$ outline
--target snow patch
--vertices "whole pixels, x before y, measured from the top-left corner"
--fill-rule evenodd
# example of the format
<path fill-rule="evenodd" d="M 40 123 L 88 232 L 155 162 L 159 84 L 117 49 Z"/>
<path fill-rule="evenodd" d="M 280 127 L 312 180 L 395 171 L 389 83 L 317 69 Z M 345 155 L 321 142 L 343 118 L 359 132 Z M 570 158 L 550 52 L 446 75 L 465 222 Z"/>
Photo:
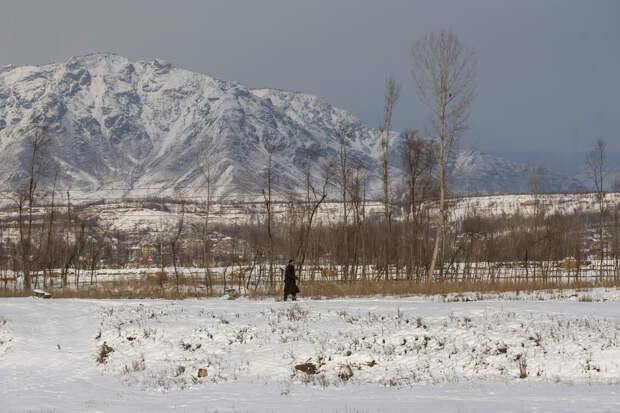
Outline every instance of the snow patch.
<path fill-rule="evenodd" d="M 376 308 L 370 305 L 362 309 L 352 310 L 346 306 L 325 306 L 301 303 L 288 307 L 267 307 L 261 311 L 246 311 L 242 303 L 236 313 L 229 310 L 187 308 L 182 303 L 162 304 L 114 305 L 100 312 L 101 328 L 96 340 L 98 346 L 107 345 L 114 349 L 100 368 L 127 385 L 150 391 L 168 392 L 237 381 L 242 378 L 258 383 L 290 381 L 322 388 L 369 384 L 392 387 L 477 381 L 530 382 L 620 384 L 620 323 L 614 318 L 533 311 L 511 311 L 494 308 L 461 311 L 443 315 L 421 315 L 413 309 L 398 309 L 398 300 L 393 300 L 396 309 Z M 205 377 L 199 377 L 199 369 L 206 369 Z"/>

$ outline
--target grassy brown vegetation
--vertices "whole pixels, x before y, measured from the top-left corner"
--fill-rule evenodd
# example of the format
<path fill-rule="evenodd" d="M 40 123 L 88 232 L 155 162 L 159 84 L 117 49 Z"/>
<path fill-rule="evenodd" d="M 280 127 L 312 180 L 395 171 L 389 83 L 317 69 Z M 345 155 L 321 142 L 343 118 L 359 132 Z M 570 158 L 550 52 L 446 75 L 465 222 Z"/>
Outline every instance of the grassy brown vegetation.
<path fill-rule="evenodd" d="M 541 291 L 560 291 L 569 290 L 588 291 L 594 288 L 620 288 L 620 282 L 611 281 L 565 282 L 447 282 L 430 284 L 401 280 L 390 280 L 386 281 L 306 281 L 300 284 L 301 291 L 300 298 L 325 299 L 352 297 L 391 296 L 439 295 L 468 293 L 476 293 L 487 294 L 512 292 L 517 294 Z M 179 288 L 171 284 L 160 286 L 157 279 L 148 278 L 144 280 L 123 280 L 104 282 L 77 289 L 70 288 L 49 290 L 53 298 L 125 299 L 172 299 L 201 298 L 222 296 L 222 289 L 209 290 L 189 279 L 184 279 Z M 243 291 L 240 296 L 255 299 L 275 298 L 280 299 L 282 295 L 282 285 L 275 284 L 272 288 Z M 21 290 L 0 289 L 0 297 L 9 297 L 28 296 L 29 294 Z M 579 301 L 593 301 L 588 295 Z M 232 299 L 237 298 L 238 294 L 232 295 L 226 292 Z"/>
<path fill-rule="evenodd" d="M 576 282 L 570 283 L 548 282 L 486 282 L 482 283 L 464 282 L 449 282 L 430 284 L 416 282 L 400 281 L 384 281 L 380 282 L 366 281 L 346 282 L 305 282 L 301 287 L 302 291 L 300 296 L 314 298 L 368 297 L 377 295 L 396 296 L 427 295 L 439 295 L 455 293 L 478 293 L 529 292 L 549 290 L 566 290 L 571 289 L 580 290 L 600 287 L 613 288 L 620 288 L 620 282 Z"/>

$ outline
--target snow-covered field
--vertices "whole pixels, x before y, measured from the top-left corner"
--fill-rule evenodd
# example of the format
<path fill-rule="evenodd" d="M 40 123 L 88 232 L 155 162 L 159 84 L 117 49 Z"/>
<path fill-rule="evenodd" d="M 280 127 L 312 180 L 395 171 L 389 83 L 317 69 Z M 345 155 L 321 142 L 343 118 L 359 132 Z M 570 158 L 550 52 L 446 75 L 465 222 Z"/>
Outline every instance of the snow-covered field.
<path fill-rule="evenodd" d="M 524 295 L 462 295 L 429 297 L 310 300 L 290 302 L 214 299 L 176 301 L 152 300 L 52 300 L 13 298 L 0 300 L 0 411 L 235 411 L 291 411 L 356 412 L 421 411 L 471 412 L 486 411 L 620 411 L 620 292 L 614 288 L 589 291 L 548 292 Z"/>
<path fill-rule="evenodd" d="M 475 196 L 454 198 L 449 217 L 454 220 L 461 219 L 473 215 L 488 217 L 516 214 L 532 215 L 539 208 L 549 214 L 570 214 L 580 212 L 595 213 L 599 210 L 595 194 L 587 193 L 583 194 L 544 194 L 536 196 L 530 194 Z M 88 214 L 100 217 L 102 221 L 114 229 L 129 230 L 157 229 L 161 227 L 170 228 L 177 224 L 179 214 L 175 211 L 165 212 L 128 205 L 111 204 L 94 206 L 87 210 Z M 264 220 L 264 208 L 263 204 L 223 203 L 212 207 L 209 222 L 223 224 L 256 222 Z M 316 220 L 329 225 L 338 222 L 342 217 L 342 203 L 326 202 L 318 208 Z M 203 212 L 198 205 L 186 211 L 185 216 L 188 224 L 203 222 Z M 290 205 L 285 203 L 276 203 L 273 207 L 274 220 L 283 220 L 290 211 Z M 366 213 L 370 216 L 383 214 L 383 204 L 379 202 L 367 202 Z M 609 207 L 620 204 L 620 193 L 608 193 L 605 198 Z M 396 210 L 396 219 L 404 212 Z"/>
<path fill-rule="evenodd" d="M 594 193 L 582 194 L 543 194 L 536 196 L 530 194 L 477 196 L 461 197 L 452 199 L 449 211 L 452 221 L 474 215 L 488 217 L 516 214 L 531 215 L 538 209 L 550 214 L 597 213 L 599 207 Z M 126 202 L 120 201 L 109 201 L 103 205 L 93 205 L 84 210 L 85 217 L 98 217 L 102 225 L 110 230 L 119 230 L 133 232 L 174 228 L 178 223 L 180 215 L 178 205 L 167 205 L 169 210 L 163 211 L 145 207 L 140 202 Z M 238 224 L 264 221 L 264 205 L 260 202 L 251 204 L 250 203 L 218 203 L 210 208 L 210 224 Z M 337 202 L 324 202 L 317 211 L 316 222 L 331 224 L 338 222 L 342 217 L 342 204 Z M 205 214 L 204 207 L 199 204 L 191 204 L 186 206 L 184 217 L 186 227 L 203 223 Z M 273 208 L 274 220 L 284 220 L 291 211 L 288 203 L 274 203 Z M 379 216 L 383 214 L 383 202 L 368 201 L 366 205 L 366 216 Z M 607 193 L 606 203 L 609 209 L 620 204 L 620 193 Z M 17 219 L 16 210 L 0 211 L 0 220 Z M 7 229 L 4 236 L 16 237 L 17 232 Z M 34 214 L 45 214 L 45 208 L 37 208 Z M 405 212 L 395 209 L 395 220 Z"/>

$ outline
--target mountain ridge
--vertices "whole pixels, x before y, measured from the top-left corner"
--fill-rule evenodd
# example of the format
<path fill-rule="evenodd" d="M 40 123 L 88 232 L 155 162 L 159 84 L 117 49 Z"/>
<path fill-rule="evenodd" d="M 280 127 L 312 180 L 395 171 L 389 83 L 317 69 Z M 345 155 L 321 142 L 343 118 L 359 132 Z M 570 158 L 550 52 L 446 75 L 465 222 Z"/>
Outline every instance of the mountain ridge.
<path fill-rule="evenodd" d="M 368 127 L 352 114 L 310 94 L 276 89 L 248 88 L 234 81 L 227 81 L 176 67 L 164 60 L 132 61 L 117 54 L 95 53 L 41 66 L 5 66 L 0 69 L 0 181 L 3 186 L 13 188 L 22 184 L 26 177 L 27 151 L 24 133 L 34 118 L 46 125 L 51 139 L 50 156 L 62 170 L 58 184 L 81 190 L 93 197 L 172 196 L 183 190 L 197 196 L 206 194 L 205 164 L 209 164 L 215 178 L 215 198 L 258 199 L 265 185 L 265 171 L 269 149 L 276 149 L 273 158 L 275 186 L 280 194 L 303 180 L 303 169 L 306 164 L 312 165 L 314 175 L 320 175 L 320 164 L 337 159 L 338 143 L 334 135 L 335 126 L 342 123 L 351 126 L 350 156 L 353 161 L 362 161 L 375 177 L 380 169 L 380 148 L 377 130 Z M 453 164 L 453 190 L 458 193 L 498 193 L 525 192 L 528 185 L 522 175 L 528 172 L 527 166 L 476 151 L 461 151 Z M 391 166 L 398 176 L 400 164 L 393 151 L 403 144 L 399 134 L 394 132 Z M 564 188 L 577 183 L 557 176 L 548 189 Z M 556 176 L 549 169 L 545 174 Z"/>

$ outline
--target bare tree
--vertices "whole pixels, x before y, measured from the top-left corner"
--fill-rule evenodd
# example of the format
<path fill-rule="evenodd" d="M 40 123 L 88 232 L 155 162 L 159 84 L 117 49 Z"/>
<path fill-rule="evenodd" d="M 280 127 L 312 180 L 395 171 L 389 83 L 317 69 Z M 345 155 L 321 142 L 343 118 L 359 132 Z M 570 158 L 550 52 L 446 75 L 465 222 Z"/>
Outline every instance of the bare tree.
<path fill-rule="evenodd" d="M 28 292 L 31 288 L 31 273 L 33 269 L 33 247 L 33 232 L 34 206 L 38 191 L 40 180 L 48 168 L 50 161 L 48 151 L 51 140 L 48 134 L 47 125 L 42 124 L 35 119 L 27 129 L 20 131 L 26 135 L 27 166 L 27 183 L 17 189 L 14 200 L 18 209 L 19 246 L 20 250 L 21 268 L 23 275 L 23 288 Z"/>
<path fill-rule="evenodd" d="M 432 175 L 437 163 L 437 147 L 432 141 L 420 138 L 416 130 L 407 130 L 403 132 L 403 138 L 405 145 L 405 151 L 403 154 L 403 169 L 408 191 L 409 208 L 408 213 L 411 217 L 416 214 L 421 201 L 426 199 L 432 193 L 434 182 Z"/>
<path fill-rule="evenodd" d="M 432 259 L 427 280 L 431 283 L 436 265 L 445 218 L 446 178 L 446 166 L 458 139 L 467 128 L 471 105 L 475 92 L 475 81 L 476 63 L 473 50 L 467 49 L 451 31 L 442 30 L 438 33 L 432 33 L 415 43 L 411 53 L 413 68 L 412 72 L 420 99 L 430 111 L 430 125 L 433 135 L 439 137 L 439 156 L 440 194 L 436 236 Z"/>
<path fill-rule="evenodd" d="M 273 238 L 273 211 L 272 209 L 273 205 L 272 194 L 273 174 L 272 176 L 273 168 L 273 156 L 278 148 L 276 144 L 267 144 L 266 147 L 268 154 L 266 172 L 266 180 L 267 190 L 263 189 L 264 202 L 267 214 L 267 220 L 266 220 L 269 245 L 269 280 L 270 286 L 273 286 L 274 280 L 273 265 L 274 267 Z"/>
<path fill-rule="evenodd" d="M 391 217 L 392 213 L 390 207 L 390 201 L 389 166 L 388 162 L 391 126 L 393 110 L 394 106 L 398 100 L 400 93 L 400 87 L 391 76 L 386 79 L 384 102 L 384 113 L 383 124 L 380 130 L 381 134 L 380 136 L 382 152 L 383 191 L 384 193 L 384 226 L 385 230 L 384 239 L 384 265 L 385 279 L 389 278 L 391 226 Z"/>
<path fill-rule="evenodd" d="M 602 280 L 603 274 L 604 246 L 603 238 L 604 234 L 605 195 L 605 182 L 607 175 L 606 164 L 606 146 L 603 139 L 598 139 L 594 148 L 587 153 L 585 160 L 587 171 L 594 185 L 597 201 L 599 205 L 599 222 L 598 229 L 600 253 L 600 261 L 599 276 Z"/>
<path fill-rule="evenodd" d="M 54 238 L 55 212 L 55 201 L 56 187 L 58 175 L 58 170 L 56 170 L 51 191 L 50 202 L 48 210 L 46 238 L 45 243 L 45 247 L 42 256 L 44 267 L 51 274 L 54 260 Z M 46 286 L 44 279 L 44 289 Z"/>
<path fill-rule="evenodd" d="M 348 221 L 347 199 L 348 181 L 350 173 L 347 157 L 347 149 L 352 133 L 351 129 L 348 125 L 342 124 L 338 124 L 335 130 L 335 133 L 339 143 L 339 152 L 340 180 L 342 200 L 343 216 L 342 229 L 344 258 L 343 275 L 344 280 L 348 279 L 350 260 L 349 252 Z"/>
<path fill-rule="evenodd" d="M 205 284 L 211 293 L 213 290 L 213 285 L 211 275 L 209 268 L 209 254 L 210 254 L 208 233 L 209 229 L 209 223 L 214 190 L 214 183 L 215 179 L 214 172 L 214 165 L 215 161 L 213 152 L 204 147 L 197 161 L 198 168 L 203 176 L 206 189 L 205 211 L 203 235 L 203 247 L 202 254 L 205 280 Z"/>
<path fill-rule="evenodd" d="M 185 206 L 185 202 L 184 197 L 180 196 L 177 198 L 181 199 L 181 208 L 177 222 L 176 227 L 172 235 L 170 236 L 169 241 L 170 248 L 172 261 L 175 274 L 176 288 L 177 293 L 179 292 L 179 288 L 180 276 L 177 265 L 178 258 L 179 252 L 179 241 L 183 232 L 184 228 Z"/>
<path fill-rule="evenodd" d="M 70 194 L 70 190 L 66 190 L 66 208 L 64 228 L 64 235 L 65 237 L 62 258 L 62 267 L 61 272 L 63 289 L 67 284 L 67 279 L 69 270 L 73 264 L 77 256 L 79 245 L 73 228 L 74 224 L 74 217 L 72 213 L 72 208 Z"/>
<path fill-rule="evenodd" d="M 403 138 L 405 145 L 405 150 L 403 154 L 403 173 L 404 183 L 408 194 L 406 202 L 406 214 L 405 219 L 406 223 L 410 228 L 410 239 L 408 243 L 410 247 L 408 260 L 409 276 L 413 276 L 413 271 L 418 269 L 420 260 L 416 258 L 418 254 L 418 230 L 420 214 L 420 208 L 423 201 L 429 199 L 434 192 L 436 185 L 432 175 L 437 163 L 437 150 L 436 146 L 432 141 L 419 138 L 416 130 L 407 130 L 403 132 Z"/>
<path fill-rule="evenodd" d="M 309 245 L 310 237 L 314 218 L 320 206 L 327 197 L 328 188 L 331 182 L 333 165 L 330 163 L 325 163 L 322 170 L 319 185 L 314 184 L 312 176 L 312 170 L 309 164 L 306 164 L 304 169 L 306 186 L 306 210 L 304 214 L 304 221 L 300 235 L 298 246 L 295 257 L 300 257 L 298 268 L 300 278 L 301 277 Z"/>
<path fill-rule="evenodd" d="M 101 259 L 103 257 L 105 248 L 109 238 L 106 228 L 95 220 L 90 220 L 87 224 L 90 233 L 86 241 L 87 258 L 88 268 L 90 272 L 90 284 L 93 284 L 97 264 Z"/>
<path fill-rule="evenodd" d="M 541 219 L 544 214 L 543 204 L 540 196 L 544 189 L 542 171 L 542 167 L 534 165 L 535 166 L 530 167 L 530 175 L 528 185 L 531 192 L 534 198 L 534 215 L 536 224 Z"/>
<path fill-rule="evenodd" d="M 160 268 L 161 270 L 159 275 L 160 281 L 160 285 L 163 291 L 164 280 L 165 281 L 167 277 L 165 269 L 165 235 L 164 214 L 163 214 L 165 210 L 164 205 L 164 199 L 163 194 L 160 199 L 160 210 L 162 213 L 160 217 L 159 228 L 159 234 L 158 238 L 159 248 Z"/>
<path fill-rule="evenodd" d="M 614 213 L 614 247 L 615 275 L 615 280 L 617 283 L 620 279 L 620 214 L 620 202 L 616 202 Z M 612 188 L 615 193 L 620 193 L 620 177 L 616 178 L 616 179 Z"/>
<path fill-rule="evenodd" d="M 365 243 L 362 234 L 362 229 L 365 222 L 366 215 L 365 210 L 367 175 L 366 169 L 363 162 L 359 161 L 354 164 L 353 173 L 349 185 L 348 191 L 354 213 L 354 221 L 355 225 L 354 238 L 353 276 L 357 278 L 360 256 L 365 259 Z M 362 266 L 362 278 L 366 279 L 366 266 L 364 262 Z"/>
<path fill-rule="evenodd" d="M 615 271 L 615 280 L 617 283 L 620 279 L 620 265 L 619 267 L 620 259 L 620 224 L 619 226 L 620 218 L 620 204 L 616 203 L 614 210 L 613 217 L 613 227 L 614 225 L 613 234 L 613 252 Z"/>

